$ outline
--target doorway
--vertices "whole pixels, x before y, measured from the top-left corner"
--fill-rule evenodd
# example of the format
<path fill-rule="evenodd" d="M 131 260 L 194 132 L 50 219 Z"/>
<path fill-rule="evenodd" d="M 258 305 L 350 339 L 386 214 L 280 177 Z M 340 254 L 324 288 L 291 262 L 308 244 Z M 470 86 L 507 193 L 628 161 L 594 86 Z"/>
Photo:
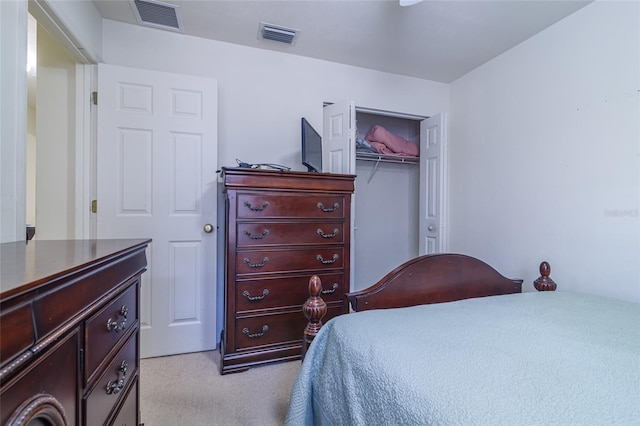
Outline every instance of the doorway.
<path fill-rule="evenodd" d="M 76 169 L 79 162 L 75 145 L 75 111 L 76 61 L 70 56 L 59 42 L 49 34 L 33 15 L 28 14 L 27 116 L 26 183 L 26 224 L 35 227 L 34 239 L 72 239 L 78 237 L 76 222 Z"/>

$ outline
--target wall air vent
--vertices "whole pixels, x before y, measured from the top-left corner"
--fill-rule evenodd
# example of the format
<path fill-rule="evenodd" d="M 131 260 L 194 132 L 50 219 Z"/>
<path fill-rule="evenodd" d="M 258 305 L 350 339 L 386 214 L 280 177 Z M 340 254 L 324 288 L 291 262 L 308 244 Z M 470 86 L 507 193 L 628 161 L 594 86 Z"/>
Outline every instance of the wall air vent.
<path fill-rule="evenodd" d="M 259 28 L 258 39 L 265 39 L 279 42 L 291 45 L 294 45 L 297 39 L 297 37 L 300 31 L 296 29 L 288 28 L 284 27 L 261 22 Z"/>
<path fill-rule="evenodd" d="M 175 5 L 155 0 L 130 0 L 134 13 L 139 24 L 172 31 L 183 32 L 182 20 L 179 7 Z"/>

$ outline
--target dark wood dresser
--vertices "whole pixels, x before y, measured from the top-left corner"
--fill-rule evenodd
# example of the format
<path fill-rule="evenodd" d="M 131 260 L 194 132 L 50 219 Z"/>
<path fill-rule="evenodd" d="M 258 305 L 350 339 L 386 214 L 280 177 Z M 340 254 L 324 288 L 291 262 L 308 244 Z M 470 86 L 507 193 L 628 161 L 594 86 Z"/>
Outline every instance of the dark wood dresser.
<path fill-rule="evenodd" d="M 0 244 L 0 425 L 139 425 L 139 313 L 140 279 L 147 265 L 145 250 L 150 240 L 101 240 L 35 241 Z"/>
<path fill-rule="evenodd" d="M 324 287 L 322 295 L 329 308 L 324 321 L 349 311 L 343 294 L 349 290 L 350 260 L 350 229 L 351 195 L 354 189 L 355 176 L 345 175 L 238 168 L 223 168 L 224 187 L 226 204 L 225 235 L 225 311 L 224 328 L 221 338 L 221 373 L 244 371 L 252 366 L 276 361 L 300 359 L 302 338 L 307 321 L 302 312 L 302 306 L 308 296 L 309 278 L 315 274 L 321 277 Z"/>

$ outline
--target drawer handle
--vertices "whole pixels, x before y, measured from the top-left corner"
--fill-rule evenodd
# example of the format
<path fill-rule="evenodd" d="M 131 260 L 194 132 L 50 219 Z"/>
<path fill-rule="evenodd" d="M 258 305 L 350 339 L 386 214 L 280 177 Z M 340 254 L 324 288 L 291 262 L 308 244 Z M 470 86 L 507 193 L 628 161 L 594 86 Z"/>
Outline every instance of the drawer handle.
<path fill-rule="evenodd" d="M 268 257 L 264 257 L 262 263 L 260 263 L 252 264 L 248 258 L 244 258 L 243 260 L 245 264 L 251 268 L 259 268 L 265 266 L 267 262 L 268 264 L 269 259 Z"/>
<path fill-rule="evenodd" d="M 244 295 L 248 300 L 252 301 L 256 301 L 261 300 L 265 298 L 265 296 L 269 294 L 269 290 L 268 289 L 264 289 L 261 295 L 255 296 L 251 296 L 249 292 L 250 291 L 245 290 L 243 293 L 243 297 Z"/>
<path fill-rule="evenodd" d="M 263 239 L 269 234 L 269 230 L 268 229 L 264 229 L 266 230 L 263 230 L 262 234 L 252 234 L 250 231 L 246 230 L 244 232 L 245 235 L 249 238 L 253 240 L 259 240 Z"/>
<path fill-rule="evenodd" d="M 325 234 L 321 228 L 317 229 L 317 234 L 321 236 L 323 238 L 332 238 L 336 236 L 339 232 L 340 231 L 336 228 L 334 229 L 332 234 Z"/>
<path fill-rule="evenodd" d="M 260 206 L 255 207 L 251 205 L 252 204 L 245 200 L 244 205 L 252 211 L 256 212 L 260 212 L 265 210 L 269 205 L 269 202 L 266 201 Z"/>
<path fill-rule="evenodd" d="M 322 256 L 321 255 L 317 255 L 317 260 L 324 264 L 331 264 L 335 263 L 339 256 L 338 254 L 334 254 L 332 259 L 324 260 Z"/>
<path fill-rule="evenodd" d="M 335 293 L 335 292 L 338 288 L 339 287 L 338 283 L 334 283 L 332 287 L 332 289 L 325 290 L 321 290 L 321 293 L 324 294 L 331 294 Z"/>
<path fill-rule="evenodd" d="M 128 365 L 125 360 L 123 361 L 118 369 L 118 381 L 108 381 L 106 388 L 106 393 L 109 395 L 114 394 L 118 394 L 124 387 Z"/>
<path fill-rule="evenodd" d="M 118 333 L 122 331 L 126 328 L 126 324 L 128 312 L 128 308 L 124 304 L 117 313 L 118 316 L 122 316 L 123 318 L 122 322 L 119 325 L 116 319 L 109 318 L 107 322 L 107 330 L 112 332 Z"/>
<path fill-rule="evenodd" d="M 336 211 L 339 207 L 340 206 L 339 203 L 335 202 L 332 208 L 325 208 L 323 204 L 324 203 L 319 202 L 316 206 L 324 212 L 332 212 Z"/>
<path fill-rule="evenodd" d="M 250 333 L 248 328 L 244 327 L 242 331 L 247 337 L 252 338 L 258 338 L 263 336 L 269 329 L 268 325 L 264 325 L 261 332 L 254 333 Z"/>

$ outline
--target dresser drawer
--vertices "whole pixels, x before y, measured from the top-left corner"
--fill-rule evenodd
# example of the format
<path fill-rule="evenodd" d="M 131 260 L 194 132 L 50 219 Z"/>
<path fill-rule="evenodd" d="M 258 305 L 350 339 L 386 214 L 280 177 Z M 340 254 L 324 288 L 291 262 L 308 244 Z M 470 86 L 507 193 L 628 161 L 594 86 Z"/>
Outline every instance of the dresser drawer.
<path fill-rule="evenodd" d="M 132 328 L 137 327 L 138 312 L 137 295 L 139 285 L 137 279 L 130 287 L 87 321 L 85 331 L 85 383 L 91 381 L 99 366 L 106 359 L 107 355 L 128 333 Z"/>
<path fill-rule="evenodd" d="M 126 398 L 121 407 L 114 421 L 110 422 L 114 426 L 139 426 L 138 415 L 138 411 L 137 407 L 139 382 L 137 376 L 135 381 L 125 398 Z"/>
<path fill-rule="evenodd" d="M 344 244 L 344 226 L 342 222 L 328 222 L 306 223 L 295 222 L 289 223 L 265 222 L 255 223 L 237 222 L 237 239 L 236 243 L 238 247 L 247 247 L 254 246 L 311 244 L 317 245 L 322 244 Z"/>
<path fill-rule="evenodd" d="M 302 271 L 343 268 L 344 263 L 344 248 L 341 246 L 334 248 L 316 248 L 293 250 L 273 250 L 245 251 L 236 253 L 236 275 L 265 273 Z"/>
<path fill-rule="evenodd" d="M 238 350 L 273 344 L 279 344 L 302 340 L 304 331 L 308 321 L 301 309 L 293 312 L 237 318 L 236 323 L 236 345 Z M 342 306 L 334 306 L 329 308 L 326 315 L 323 319 L 323 323 L 342 313 Z"/>
<path fill-rule="evenodd" d="M 279 193 L 262 192 L 260 193 L 239 193 L 237 197 L 237 215 L 238 219 L 247 218 L 294 218 L 298 219 L 302 217 L 307 218 L 345 218 L 345 198 L 342 196 L 308 193 L 303 196 L 299 195 L 286 195 Z"/>
<path fill-rule="evenodd" d="M 132 379 L 136 376 L 138 368 L 138 347 L 135 333 L 129 339 L 126 344 L 116 355 L 85 400 L 86 425 L 103 425 L 124 393 Z"/>
<path fill-rule="evenodd" d="M 293 306 L 301 307 L 309 296 L 309 274 L 300 276 L 269 278 L 264 278 L 252 280 L 238 280 L 236 287 L 236 312 L 248 311 Z M 319 274 L 323 285 L 322 299 L 327 303 L 342 300 L 344 285 L 344 277 L 343 273 Z"/>
<path fill-rule="evenodd" d="M 0 347 L 0 365 L 3 366 L 16 356 L 24 352 L 34 344 L 35 340 L 35 331 L 33 326 L 32 311 L 29 304 L 25 304 L 8 310 L 3 310 L 0 319 L 0 333 L 2 344 Z"/>
<path fill-rule="evenodd" d="M 97 303 L 108 293 L 117 287 L 124 288 L 131 282 L 129 278 L 146 268 L 146 259 L 143 251 L 142 256 L 134 253 L 125 256 L 113 261 L 106 267 L 94 266 L 95 270 L 90 270 L 71 281 L 66 285 L 58 287 L 52 291 L 39 294 L 33 303 L 33 310 L 37 313 L 34 320 L 39 341 L 54 332 L 59 325 L 69 323 L 80 312 L 87 312 L 95 308 Z"/>

